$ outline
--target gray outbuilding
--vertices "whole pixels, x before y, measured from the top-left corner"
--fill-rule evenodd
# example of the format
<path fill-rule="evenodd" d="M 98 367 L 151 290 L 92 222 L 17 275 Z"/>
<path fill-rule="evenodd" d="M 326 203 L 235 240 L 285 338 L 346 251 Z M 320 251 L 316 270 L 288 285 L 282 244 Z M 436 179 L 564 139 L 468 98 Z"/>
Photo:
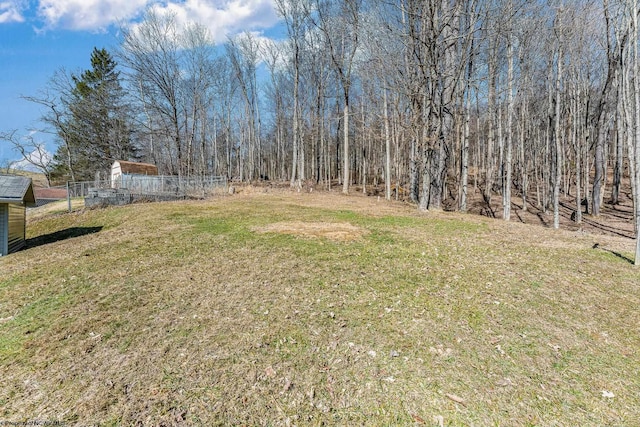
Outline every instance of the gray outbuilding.
<path fill-rule="evenodd" d="M 24 247 L 26 243 L 26 206 L 36 206 L 36 200 L 34 194 L 31 178 L 13 175 L 0 175 L 0 256 L 8 255 Z"/>

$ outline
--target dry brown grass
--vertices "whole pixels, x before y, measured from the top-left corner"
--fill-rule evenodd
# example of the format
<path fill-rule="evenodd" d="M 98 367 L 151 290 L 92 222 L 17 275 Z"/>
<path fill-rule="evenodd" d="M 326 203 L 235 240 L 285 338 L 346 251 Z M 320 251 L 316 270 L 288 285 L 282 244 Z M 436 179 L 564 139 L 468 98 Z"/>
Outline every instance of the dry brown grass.
<path fill-rule="evenodd" d="M 324 238 L 335 241 L 351 241 L 359 238 L 366 232 L 362 228 L 346 223 L 326 223 L 308 222 L 295 221 L 291 222 L 281 222 L 270 224 L 266 226 L 253 228 L 253 230 L 260 233 L 279 233 L 310 238 Z"/>
<path fill-rule="evenodd" d="M 11 175 L 12 174 L 23 176 L 31 178 L 34 186 L 43 186 L 43 187 L 47 185 L 46 178 L 42 173 L 35 172 L 23 170 L 12 169 L 9 171 Z"/>
<path fill-rule="evenodd" d="M 629 257 L 629 239 L 609 237 L 605 248 L 591 249 L 603 236 L 499 222 L 471 215 L 417 212 L 412 207 L 358 196 L 272 191 L 247 193 L 206 201 L 158 203 L 33 217 L 27 229 L 31 237 L 63 230 L 101 227 L 101 231 L 33 247 L 0 260 L 0 421 L 57 420 L 69 425 L 435 425 L 563 426 L 639 425 L 640 395 L 639 271 L 622 257 Z M 330 232 L 337 228 L 355 239 L 334 239 Z"/>
<path fill-rule="evenodd" d="M 29 209 L 29 219 L 32 221 L 42 218 L 48 217 L 55 214 L 63 214 L 68 212 L 68 200 L 59 200 L 61 201 L 52 202 L 37 208 Z M 78 211 L 84 209 L 84 198 L 74 198 L 71 200 L 72 206 L 71 205 L 72 211 Z"/>

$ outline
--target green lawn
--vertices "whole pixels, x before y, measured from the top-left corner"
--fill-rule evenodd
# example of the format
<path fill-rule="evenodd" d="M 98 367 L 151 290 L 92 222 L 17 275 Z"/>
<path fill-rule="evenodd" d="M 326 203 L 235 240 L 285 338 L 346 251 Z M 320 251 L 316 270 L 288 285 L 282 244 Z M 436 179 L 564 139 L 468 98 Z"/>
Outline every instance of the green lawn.
<path fill-rule="evenodd" d="M 458 214 L 416 212 L 413 207 L 358 197 L 318 194 L 277 193 L 240 195 L 201 202 L 173 202 L 34 216 L 28 225 L 29 249 L 0 259 L 0 422 L 59 421 L 67 425 L 323 425 L 640 426 L 640 272 L 625 259 L 631 256 L 630 241 L 515 224 Z"/>

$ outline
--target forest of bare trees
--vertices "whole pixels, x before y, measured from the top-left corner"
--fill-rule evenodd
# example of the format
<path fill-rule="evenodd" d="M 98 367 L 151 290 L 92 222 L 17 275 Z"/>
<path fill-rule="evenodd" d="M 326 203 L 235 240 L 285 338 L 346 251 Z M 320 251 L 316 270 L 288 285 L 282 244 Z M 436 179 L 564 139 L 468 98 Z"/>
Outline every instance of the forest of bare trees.
<path fill-rule="evenodd" d="M 637 0 L 275 0 L 282 21 L 284 40 L 274 41 L 250 32 L 230 37 L 222 49 L 215 46 L 206 27 L 195 23 L 181 29 L 173 16 L 148 13 L 140 23 L 123 30 L 119 50 L 112 53 L 121 71 L 121 84 L 127 92 L 131 157 L 157 164 L 164 173 L 179 175 L 223 175 L 240 181 L 277 180 L 298 188 L 309 183 L 328 189 L 338 185 L 344 193 L 382 188 L 386 199 L 405 197 L 422 209 L 468 209 L 470 194 L 480 194 L 488 206 L 494 197 L 502 200 L 502 218 L 510 219 L 514 195 L 522 211 L 531 206 L 554 214 L 554 227 L 559 227 L 559 198 L 573 197 L 575 222 L 581 222 L 583 213 L 599 216 L 606 189 L 614 204 L 619 200 L 621 183 L 629 178 L 635 202 L 640 191 L 640 117 Z M 64 133 L 59 131 L 62 149 L 56 158 L 69 169 L 75 162 Z"/>

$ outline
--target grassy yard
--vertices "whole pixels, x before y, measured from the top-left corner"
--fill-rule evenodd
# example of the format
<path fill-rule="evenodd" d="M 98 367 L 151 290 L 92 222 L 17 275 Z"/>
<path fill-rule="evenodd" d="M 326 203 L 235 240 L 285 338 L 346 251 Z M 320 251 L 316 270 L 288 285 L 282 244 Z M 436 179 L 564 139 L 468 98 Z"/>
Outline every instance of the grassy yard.
<path fill-rule="evenodd" d="M 28 224 L 29 249 L 0 259 L 0 422 L 59 421 L 65 425 L 270 425 L 640 426 L 640 270 L 630 265 L 631 240 L 549 229 L 452 213 L 417 213 L 413 207 L 366 198 L 323 194 L 243 194 L 202 202 L 173 202 L 34 216 Z"/>

